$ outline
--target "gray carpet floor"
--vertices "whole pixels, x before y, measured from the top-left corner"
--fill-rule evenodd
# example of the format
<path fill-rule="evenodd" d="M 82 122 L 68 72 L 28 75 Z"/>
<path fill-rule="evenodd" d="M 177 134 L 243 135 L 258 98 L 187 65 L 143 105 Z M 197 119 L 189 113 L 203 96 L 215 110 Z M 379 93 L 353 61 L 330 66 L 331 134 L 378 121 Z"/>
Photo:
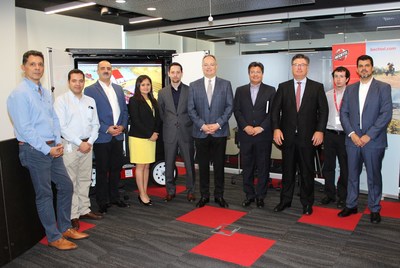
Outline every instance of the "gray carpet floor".
<path fill-rule="evenodd" d="M 128 208 L 111 207 L 102 221 L 91 221 L 97 225 L 88 231 L 90 238 L 85 240 L 77 241 L 79 248 L 72 251 L 62 252 L 39 243 L 4 267 L 135 267 L 241 267 L 238 265 L 188 252 L 212 235 L 210 228 L 178 221 L 175 219 L 195 209 L 195 204 L 187 202 L 185 193 L 179 194 L 173 201 L 166 203 L 160 198 L 154 196 L 152 208 L 140 205 L 134 192 L 136 188 L 134 180 L 124 180 L 120 192 L 132 205 Z M 236 184 L 231 184 L 231 175 L 226 174 L 225 189 L 225 198 L 231 209 L 248 212 L 245 216 L 236 221 L 233 225 L 241 227 L 240 233 L 275 240 L 275 244 L 256 261 L 252 267 L 360 267 L 400 267 L 400 219 L 396 219 L 383 217 L 382 222 L 376 225 L 370 224 L 369 215 L 363 215 L 355 230 L 349 231 L 300 223 L 296 221 L 302 216 L 302 208 L 298 196 L 294 197 L 292 207 L 280 213 L 274 213 L 273 209 L 279 201 L 279 190 L 269 189 L 264 209 L 258 209 L 253 203 L 248 209 L 240 206 L 245 196 L 242 190 L 242 181 L 237 179 Z M 361 195 L 359 202 L 360 212 L 366 208 L 367 195 Z M 316 206 L 322 195 L 320 186 L 315 186 Z M 184 178 L 178 178 L 177 184 L 184 184 Z M 334 203 L 324 207 L 336 208 Z M 210 206 L 217 206 L 211 198 Z"/>

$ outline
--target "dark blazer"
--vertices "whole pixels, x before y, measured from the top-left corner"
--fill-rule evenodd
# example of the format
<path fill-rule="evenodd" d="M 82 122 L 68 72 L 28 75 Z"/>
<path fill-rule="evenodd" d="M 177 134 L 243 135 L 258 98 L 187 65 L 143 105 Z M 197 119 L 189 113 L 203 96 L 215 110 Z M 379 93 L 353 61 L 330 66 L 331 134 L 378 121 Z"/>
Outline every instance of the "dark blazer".
<path fill-rule="evenodd" d="M 392 108 L 391 87 L 389 84 L 373 79 L 372 81 L 366 97 L 362 115 L 362 129 L 360 129 L 359 96 L 359 90 L 360 82 L 347 86 L 343 98 L 343 102 L 340 111 L 340 117 L 342 126 L 347 135 L 346 142 L 347 146 L 355 146 L 348 134 L 354 131 L 359 137 L 367 135 L 372 139 L 365 146 L 369 148 L 383 148 L 387 147 L 387 133 L 386 129 L 392 118 Z"/>
<path fill-rule="evenodd" d="M 209 107 L 204 81 L 204 78 L 201 78 L 191 83 L 190 83 L 188 103 L 188 112 L 190 117 L 194 124 L 192 135 L 195 138 L 205 138 L 208 136 L 200 130 L 203 124 L 212 124 L 217 123 L 220 125 L 220 129 L 216 133 L 211 136 L 216 137 L 227 137 L 229 134 L 229 126 L 228 121 L 232 114 L 233 104 L 233 94 L 231 84 L 229 81 L 216 77 L 214 89 L 211 104 Z"/>
<path fill-rule="evenodd" d="M 153 116 L 153 111 L 149 105 L 144 101 L 140 101 L 133 97 L 132 96 L 129 100 L 128 108 L 131 121 L 131 126 L 129 132 L 129 136 L 140 138 L 150 138 L 154 132 L 160 133 L 161 122 L 158 105 L 153 108 L 155 112 Z"/>
<path fill-rule="evenodd" d="M 299 142 L 304 145 L 312 145 L 312 137 L 315 131 L 325 132 L 329 110 L 324 88 L 322 84 L 307 78 L 305 89 L 299 111 L 296 110 L 296 104 L 294 83 L 293 79 L 279 84 L 272 106 L 271 114 L 272 120 L 272 130 L 279 129 L 283 132 L 284 138 L 284 143 L 283 145 L 292 143 L 297 137 Z"/>
<path fill-rule="evenodd" d="M 100 122 L 99 135 L 95 143 L 106 143 L 111 141 L 112 135 L 106 133 L 107 129 L 114 124 L 113 114 L 111 106 L 106 94 L 98 81 L 92 85 L 84 89 L 84 94 L 91 97 L 95 100 L 97 108 L 98 117 Z M 128 123 L 128 114 L 127 107 L 124 94 L 122 87 L 116 84 L 112 83 L 112 87 L 114 88 L 118 101 L 120 109 L 120 115 L 117 122 L 117 125 L 122 125 L 126 130 Z M 122 133 L 114 138 L 118 140 L 124 140 L 124 134 Z"/>
<path fill-rule="evenodd" d="M 192 135 L 193 122 L 191 120 L 188 114 L 188 104 L 189 87 L 181 82 L 180 89 L 180 95 L 177 109 L 175 106 L 172 94 L 172 87 L 173 86 L 169 85 L 162 89 L 158 94 L 158 102 L 160 110 L 160 116 L 163 122 L 163 141 L 166 143 L 172 143 L 176 141 L 177 137 L 185 142 L 189 142 L 193 140 Z"/>
<path fill-rule="evenodd" d="M 271 118 L 270 114 L 272 102 L 276 91 L 274 87 L 261 83 L 254 106 L 252 102 L 250 90 L 250 84 L 239 87 L 236 90 L 234 101 L 234 113 L 238 126 L 238 138 L 240 142 L 256 142 L 264 140 L 272 140 Z M 248 125 L 255 127 L 255 126 L 259 126 L 263 128 L 263 132 L 253 137 L 246 134 L 243 130 Z"/>

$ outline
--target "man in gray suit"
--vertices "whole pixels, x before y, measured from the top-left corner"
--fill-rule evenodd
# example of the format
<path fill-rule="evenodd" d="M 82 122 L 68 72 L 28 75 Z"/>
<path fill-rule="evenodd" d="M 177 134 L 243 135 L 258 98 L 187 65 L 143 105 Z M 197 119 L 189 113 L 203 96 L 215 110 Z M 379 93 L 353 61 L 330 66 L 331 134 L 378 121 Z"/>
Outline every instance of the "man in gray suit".
<path fill-rule="evenodd" d="M 176 186 L 174 176 L 175 161 L 178 147 L 185 163 L 186 173 L 187 200 L 191 202 L 195 201 L 195 182 L 194 159 L 194 143 L 191 135 L 192 133 L 193 124 L 189 117 L 187 106 L 188 101 L 189 87 L 181 82 L 183 71 L 181 64 L 174 62 L 169 66 L 168 74 L 171 84 L 163 88 L 158 95 L 158 101 L 160 109 L 160 115 L 163 122 L 163 136 L 165 156 L 165 164 L 166 186 L 167 194 L 163 200 L 167 202 L 172 200 L 176 194 Z"/>
<path fill-rule="evenodd" d="M 380 202 L 382 195 L 382 173 L 381 175 L 382 162 L 387 145 L 387 127 L 391 120 L 393 105 L 392 107 L 391 87 L 389 84 L 376 80 L 372 76 L 374 70 L 372 57 L 367 55 L 363 55 L 357 58 L 357 72 L 360 77 L 360 81 L 347 87 L 343 97 L 343 101 L 340 113 L 340 120 L 343 128 L 347 136 L 345 143 L 348 157 L 348 165 L 349 171 L 348 180 L 346 206 L 338 215 L 340 217 L 346 217 L 358 212 L 357 206 L 358 201 L 360 174 L 364 163 L 367 172 L 368 194 L 368 206 L 371 212 L 370 217 L 371 223 L 377 224 L 381 221 L 380 212 L 381 207 Z"/>
<path fill-rule="evenodd" d="M 215 202 L 222 207 L 229 207 L 223 197 L 224 191 L 224 164 L 226 144 L 226 140 L 229 133 L 229 126 L 228 121 L 232 114 L 233 104 L 233 94 L 231 84 L 229 81 L 216 77 L 217 65 L 215 56 L 211 55 L 207 55 L 203 57 L 202 66 L 204 77 L 197 80 L 191 83 L 189 90 L 188 109 L 189 115 L 194 124 L 193 129 L 193 136 L 195 141 L 197 158 L 199 166 L 201 199 L 196 206 L 201 207 L 208 203 L 210 194 L 209 185 L 210 176 L 209 171 L 211 161 L 214 168 L 214 194 Z"/>

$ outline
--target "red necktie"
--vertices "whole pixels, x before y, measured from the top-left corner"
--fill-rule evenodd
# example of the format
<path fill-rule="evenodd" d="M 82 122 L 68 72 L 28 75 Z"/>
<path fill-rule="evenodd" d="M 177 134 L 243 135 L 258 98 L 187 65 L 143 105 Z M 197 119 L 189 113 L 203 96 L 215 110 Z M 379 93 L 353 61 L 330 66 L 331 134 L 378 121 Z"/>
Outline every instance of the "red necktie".
<path fill-rule="evenodd" d="M 301 101 L 301 82 L 297 82 L 298 86 L 297 85 L 296 96 L 296 106 L 298 112 L 300 107 Z"/>

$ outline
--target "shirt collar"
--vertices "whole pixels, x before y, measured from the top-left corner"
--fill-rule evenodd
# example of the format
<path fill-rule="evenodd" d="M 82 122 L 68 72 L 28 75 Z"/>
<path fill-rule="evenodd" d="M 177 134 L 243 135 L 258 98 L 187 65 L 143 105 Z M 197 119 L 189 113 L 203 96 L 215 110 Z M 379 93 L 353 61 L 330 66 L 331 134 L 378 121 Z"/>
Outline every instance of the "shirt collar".
<path fill-rule="evenodd" d="M 36 91 L 40 90 L 39 89 L 39 88 L 43 88 L 40 82 L 39 83 L 39 84 L 34 83 L 34 82 L 29 79 L 25 77 L 24 80 L 30 88 Z"/>

